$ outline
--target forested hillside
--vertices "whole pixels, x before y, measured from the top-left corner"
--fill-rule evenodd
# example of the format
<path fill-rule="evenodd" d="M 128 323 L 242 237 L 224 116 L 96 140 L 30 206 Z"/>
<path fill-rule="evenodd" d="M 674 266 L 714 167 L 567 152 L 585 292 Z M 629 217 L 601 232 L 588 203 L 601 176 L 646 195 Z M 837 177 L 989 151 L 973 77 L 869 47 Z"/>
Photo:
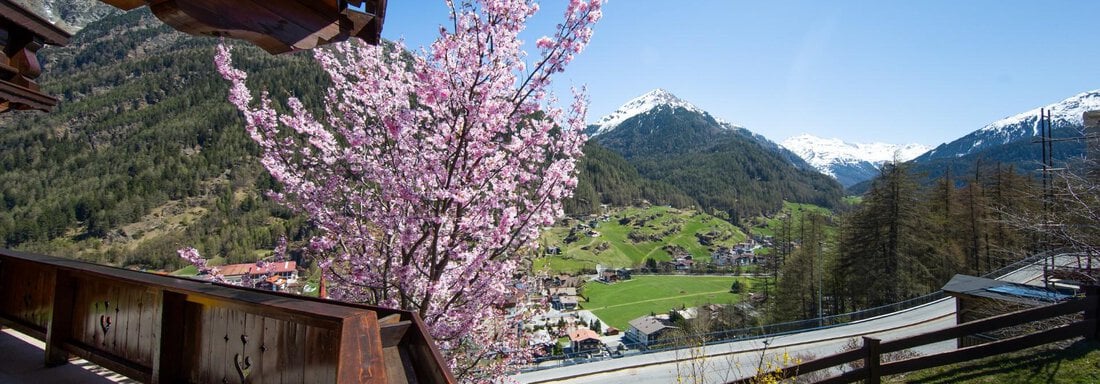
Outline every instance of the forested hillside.
<path fill-rule="evenodd" d="M 565 208 L 568 214 L 580 215 L 598 212 L 601 204 L 620 207 L 639 205 L 646 202 L 658 205 L 667 205 L 678 208 L 691 208 L 699 203 L 674 186 L 642 177 L 633 166 L 618 154 L 602 146 L 594 140 L 590 140 L 584 147 L 584 156 L 578 164 L 578 184 L 571 199 L 566 201 Z"/>
<path fill-rule="evenodd" d="M 301 222 L 267 202 L 259 193 L 273 185 L 253 157 L 258 151 L 243 131 L 238 113 L 225 100 L 227 87 L 211 64 L 216 39 L 190 37 L 170 29 L 143 10 L 106 18 L 78 33 L 67 47 L 51 47 L 41 50 L 47 69 L 40 81 L 46 92 L 59 96 L 61 104 L 51 113 L 22 112 L 5 116 L 0 124 L 0 163 L 5 171 L 0 175 L 0 235 L 3 245 L 104 262 L 166 268 L 175 264 L 174 249 L 192 244 L 205 253 L 235 261 L 254 258 L 257 250 L 272 249 L 279 235 L 301 240 L 305 230 Z M 270 56 L 254 48 L 238 48 L 241 64 L 257 75 L 251 79 L 276 94 L 324 84 L 326 80 L 305 55 Z"/>

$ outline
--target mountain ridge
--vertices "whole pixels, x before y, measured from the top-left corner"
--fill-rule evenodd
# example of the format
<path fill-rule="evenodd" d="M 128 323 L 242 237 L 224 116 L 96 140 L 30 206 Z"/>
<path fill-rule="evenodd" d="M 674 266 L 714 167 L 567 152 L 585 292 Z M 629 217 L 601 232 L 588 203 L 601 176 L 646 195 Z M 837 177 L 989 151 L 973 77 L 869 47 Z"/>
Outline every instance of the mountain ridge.
<path fill-rule="evenodd" d="M 785 139 L 780 144 L 799 156 L 819 171 L 838 180 L 843 186 L 847 187 L 875 177 L 883 163 L 894 160 L 909 161 L 932 148 L 916 143 L 905 144 L 871 143 L 851 143 L 838 139 L 823 138 L 810 134 L 803 134 Z"/>
<path fill-rule="evenodd" d="M 664 90 L 654 90 L 629 101 L 616 111 L 601 119 L 604 125 L 590 124 L 591 140 L 618 153 L 636 168 L 643 177 L 675 186 L 697 201 L 703 208 L 724 211 L 735 221 L 738 216 L 751 216 L 767 214 L 779 210 L 784 200 L 809 203 L 832 207 L 839 202 L 841 187 L 836 181 L 821 174 L 797 155 L 763 136 L 749 130 L 721 120 Z"/>
<path fill-rule="evenodd" d="M 1100 89 L 1080 93 L 1063 100 L 1003 118 L 950 142 L 942 144 L 915 159 L 917 163 L 940 158 L 961 157 L 978 154 L 995 147 L 1007 145 L 1028 138 L 1039 136 L 1039 113 L 1041 109 L 1050 111 L 1054 137 L 1069 137 L 1080 136 L 1083 125 L 1082 115 L 1085 111 L 1100 110 Z"/>

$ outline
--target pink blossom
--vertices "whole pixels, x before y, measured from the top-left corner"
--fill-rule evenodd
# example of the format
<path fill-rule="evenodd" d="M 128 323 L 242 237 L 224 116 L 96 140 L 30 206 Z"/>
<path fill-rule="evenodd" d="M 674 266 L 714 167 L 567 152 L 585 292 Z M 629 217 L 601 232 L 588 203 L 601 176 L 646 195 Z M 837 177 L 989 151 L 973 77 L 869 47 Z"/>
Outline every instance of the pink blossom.
<path fill-rule="evenodd" d="M 503 309 L 515 293 L 515 282 L 542 226 L 548 225 L 562 214 L 562 200 L 570 195 L 576 183 L 575 161 L 581 154 L 587 101 L 583 90 L 575 91 L 569 109 L 561 110 L 549 89 L 552 75 L 561 72 L 592 38 L 592 26 L 601 16 L 602 0 L 571 1 L 555 33 L 536 40 L 537 56 L 530 63 L 518 35 L 539 6 L 531 0 L 485 0 L 453 2 L 453 31 L 443 27 L 436 42 L 408 58 L 399 42 L 394 49 L 347 42 L 314 52 L 317 60 L 333 81 L 325 94 L 324 115 L 312 116 L 296 98 L 285 101 L 290 113 L 279 113 L 266 93 L 255 101 L 245 82 L 247 74 L 233 67 L 229 49 L 220 46 L 214 63 L 230 85 L 229 99 L 244 115 L 248 133 L 262 148 L 261 163 L 283 187 L 273 198 L 310 220 L 321 233 L 310 241 L 308 252 L 318 257 L 332 298 L 401 308 L 418 312 L 455 371 L 465 381 L 495 381 L 513 364 L 532 356 L 514 326 L 532 312 Z M 285 253 L 285 243 L 281 242 L 277 254 Z"/>

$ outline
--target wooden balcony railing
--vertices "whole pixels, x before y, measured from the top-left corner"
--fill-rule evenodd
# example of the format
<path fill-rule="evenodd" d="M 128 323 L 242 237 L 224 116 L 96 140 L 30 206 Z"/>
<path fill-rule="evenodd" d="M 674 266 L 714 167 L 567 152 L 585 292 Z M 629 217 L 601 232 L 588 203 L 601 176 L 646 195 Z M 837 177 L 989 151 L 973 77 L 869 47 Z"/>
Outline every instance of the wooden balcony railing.
<path fill-rule="evenodd" d="M 67 362 L 70 353 L 142 382 L 259 383 L 354 383 L 455 382 L 420 319 L 411 312 L 344 303 L 139 272 L 47 256 L 0 250 L 0 323 L 46 342 L 45 361 L 48 366 Z"/>

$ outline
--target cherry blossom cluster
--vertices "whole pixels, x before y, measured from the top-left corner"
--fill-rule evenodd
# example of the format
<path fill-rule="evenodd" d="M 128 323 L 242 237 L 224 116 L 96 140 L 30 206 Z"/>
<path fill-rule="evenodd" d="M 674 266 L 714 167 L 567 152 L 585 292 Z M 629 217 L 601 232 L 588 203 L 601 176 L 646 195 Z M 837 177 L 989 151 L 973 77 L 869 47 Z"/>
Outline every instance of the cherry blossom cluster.
<path fill-rule="evenodd" d="M 562 202 L 576 186 L 575 163 L 581 152 L 587 101 L 583 91 L 574 90 L 573 100 L 564 111 L 549 90 L 550 82 L 591 41 L 593 24 L 601 18 L 602 0 L 572 0 L 553 34 L 538 39 L 529 58 L 518 35 L 540 7 L 531 0 L 483 0 L 450 2 L 451 25 L 440 28 L 438 39 L 429 47 L 411 53 L 399 43 L 384 46 L 344 43 L 315 52 L 315 57 L 331 79 L 322 116 L 315 116 L 296 97 L 285 100 L 286 113 L 279 113 L 265 91 L 255 100 L 247 84 L 247 74 L 233 67 L 230 50 L 220 46 L 215 61 L 220 72 L 231 84 L 229 99 L 243 113 L 249 135 L 262 147 L 261 162 L 283 188 L 271 197 L 309 218 L 321 234 L 310 241 L 309 251 L 320 258 L 331 298 L 417 311 L 463 381 L 494 380 L 511 364 L 531 356 L 517 329 L 530 312 L 520 299 L 518 307 L 510 307 L 522 293 L 517 287 L 541 227 L 550 226 L 562 213 Z M 185 258 L 198 258 L 197 253 L 180 251 Z"/>

